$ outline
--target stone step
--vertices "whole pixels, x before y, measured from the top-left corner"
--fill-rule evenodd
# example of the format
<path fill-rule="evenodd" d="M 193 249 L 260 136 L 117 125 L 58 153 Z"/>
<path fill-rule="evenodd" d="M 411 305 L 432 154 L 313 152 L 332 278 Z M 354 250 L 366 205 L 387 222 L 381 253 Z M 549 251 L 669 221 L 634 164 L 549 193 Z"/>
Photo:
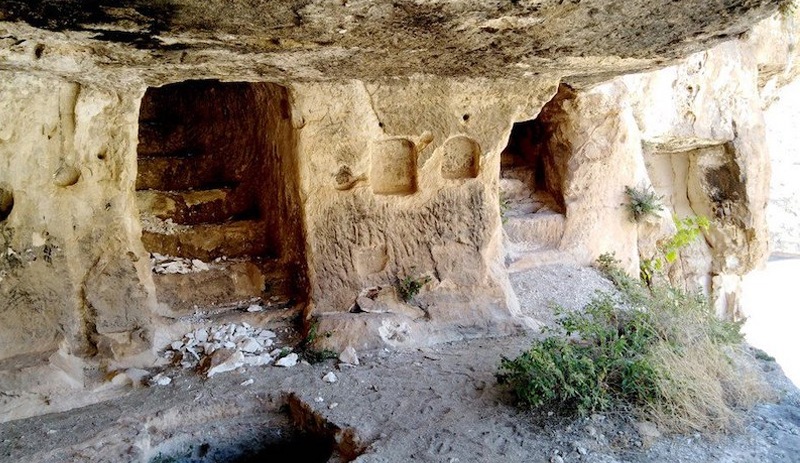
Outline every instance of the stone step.
<path fill-rule="evenodd" d="M 277 261 L 257 259 L 217 260 L 206 264 L 201 267 L 191 266 L 193 270 L 186 273 L 154 273 L 153 277 L 161 310 L 161 315 L 174 318 L 198 315 L 205 317 L 215 317 L 231 313 L 251 314 L 284 310 L 293 306 L 302 299 L 303 289 L 298 287 L 296 278 L 291 275 L 291 270 Z M 247 308 L 254 304 L 259 305 L 261 309 L 248 312 Z"/>
<path fill-rule="evenodd" d="M 163 220 L 145 213 L 142 218 L 143 231 L 141 240 L 148 251 L 166 255 L 200 259 L 204 261 L 208 261 L 221 257 L 262 256 L 267 252 L 266 226 L 264 222 L 253 220 L 243 220 L 217 224 L 182 225 L 176 224 L 171 220 Z"/>
<path fill-rule="evenodd" d="M 136 196 L 138 209 L 161 219 L 170 219 L 177 224 L 184 224 L 221 223 L 255 214 L 256 206 L 252 204 L 251 198 L 232 187 L 201 190 L 167 191 L 148 190 L 137 191 Z"/>
<path fill-rule="evenodd" d="M 206 311 L 210 308 L 223 308 L 247 305 L 253 300 L 259 300 L 263 296 L 266 280 L 259 267 L 251 261 L 210 263 L 207 270 L 195 271 L 187 273 L 154 274 L 153 278 L 156 288 L 158 301 L 162 306 L 162 315 L 173 317 L 190 315 L 200 308 Z"/>
<path fill-rule="evenodd" d="M 189 152 L 167 154 L 156 156 L 138 156 L 138 172 L 136 184 L 137 190 L 151 189 L 156 190 L 174 190 L 199 189 L 218 185 L 225 180 L 224 167 L 220 161 L 211 157 Z"/>
<path fill-rule="evenodd" d="M 565 219 L 564 215 L 549 211 L 517 216 L 505 217 L 504 229 L 509 239 L 512 243 L 529 243 L 534 246 L 554 248 L 558 246 L 564 233 Z"/>
<path fill-rule="evenodd" d="M 138 134 L 138 142 L 137 153 L 141 156 L 155 156 L 189 150 L 192 148 L 192 140 L 184 124 L 154 121 L 145 121 L 139 123 Z"/>
<path fill-rule="evenodd" d="M 543 248 L 522 253 L 509 253 L 506 260 L 506 265 L 508 273 L 514 273 L 526 270 L 543 265 L 559 264 L 578 264 L 577 260 L 570 254 L 560 250 Z"/>

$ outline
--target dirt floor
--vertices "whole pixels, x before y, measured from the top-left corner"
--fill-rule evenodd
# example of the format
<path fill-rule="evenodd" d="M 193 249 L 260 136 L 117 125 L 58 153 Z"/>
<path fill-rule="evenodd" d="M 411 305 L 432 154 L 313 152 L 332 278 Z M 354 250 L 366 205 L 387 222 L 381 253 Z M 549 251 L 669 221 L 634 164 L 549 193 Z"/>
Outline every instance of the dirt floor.
<path fill-rule="evenodd" d="M 759 405 L 747 414 L 741 429 L 730 435 L 662 435 L 647 423 L 619 413 L 597 414 L 587 418 L 569 419 L 515 408 L 507 391 L 497 385 L 495 375 L 501 356 L 514 356 L 528 346 L 535 332 L 527 336 L 473 340 L 406 352 L 380 351 L 360 354 L 359 366 L 345 366 L 333 359 L 314 365 L 247 367 L 205 379 L 187 369 L 166 370 L 172 381 L 169 385 L 134 388 L 118 399 L 75 410 L 0 424 L 0 462 L 154 462 L 339 461 L 380 462 L 424 461 L 437 462 L 576 462 L 800 462 L 800 394 L 773 361 L 761 361 L 761 367 L 780 397 L 778 402 Z M 579 303 L 574 292 L 519 292 L 521 302 L 531 316 L 553 303 Z M 556 280 L 573 279 L 591 287 L 592 282 L 603 284 L 594 271 L 559 266 L 512 277 L 518 283 L 546 272 Z"/>

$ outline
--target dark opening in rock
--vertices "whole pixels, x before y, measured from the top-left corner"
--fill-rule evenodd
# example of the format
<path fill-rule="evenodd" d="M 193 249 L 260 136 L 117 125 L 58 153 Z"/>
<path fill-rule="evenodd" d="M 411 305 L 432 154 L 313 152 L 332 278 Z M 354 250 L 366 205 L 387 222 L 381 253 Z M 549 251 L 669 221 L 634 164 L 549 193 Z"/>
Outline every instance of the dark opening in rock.
<path fill-rule="evenodd" d="M 563 191 L 569 153 L 564 147 L 560 146 L 555 136 L 561 110 L 561 102 L 569 96 L 569 90 L 563 85 L 556 96 L 543 107 L 538 117 L 532 120 L 514 124 L 507 146 L 502 152 L 501 163 L 501 178 L 519 181 L 530 191 L 531 198 L 543 206 L 560 213 L 564 213 L 564 196 Z"/>
<path fill-rule="evenodd" d="M 293 428 L 287 421 L 279 422 L 262 418 L 255 418 L 213 422 L 205 424 L 207 430 L 196 429 L 176 432 L 175 437 L 163 442 L 152 451 L 151 463 L 249 463 L 272 462 L 279 463 L 302 462 L 315 463 L 328 461 L 334 453 L 334 442 L 332 437 L 318 436 Z"/>
<path fill-rule="evenodd" d="M 511 243 L 520 245 L 523 250 L 557 249 L 563 234 L 566 208 L 564 192 L 570 148 L 560 143 L 556 135 L 563 111 L 561 103 L 572 95 L 570 89 L 562 84 L 555 97 L 542 108 L 538 117 L 532 120 L 514 124 L 507 145 L 501 155 L 500 187 L 501 211 L 505 230 Z"/>
<path fill-rule="evenodd" d="M 6 220 L 10 214 L 13 208 L 14 204 L 14 200 L 13 195 L 10 189 L 0 186 L 0 221 Z"/>
<path fill-rule="evenodd" d="M 268 296 L 281 305 L 305 296 L 304 254 L 294 134 L 290 119 L 286 118 L 288 93 L 284 87 L 268 83 L 228 83 L 207 80 L 181 82 L 147 90 L 141 104 L 139 124 L 137 199 L 143 227 L 142 241 L 150 253 L 202 261 L 211 267 L 205 271 L 186 274 L 181 272 L 158 276 L 159 298 L 175 311 L 190 310 L 192 306 L 233 305 Z"/>

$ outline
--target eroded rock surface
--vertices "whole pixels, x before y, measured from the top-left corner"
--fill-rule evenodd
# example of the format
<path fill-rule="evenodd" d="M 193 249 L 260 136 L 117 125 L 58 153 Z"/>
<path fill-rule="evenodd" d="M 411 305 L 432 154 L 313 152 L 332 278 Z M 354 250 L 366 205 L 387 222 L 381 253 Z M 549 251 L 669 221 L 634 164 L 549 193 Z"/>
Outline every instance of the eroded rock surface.
<path fill-rule="evenodd" d="M 185 332 L 243 320 L 260 329 L 299 319 L 322 334 L 319 345 L 342 349 L 408 348 L 473 337 L 514 333 L 541 322 L 521 308 L 508 275 L 546 264 L 590 265 L 601 253 L 614 252 L 632 275 L 674 229 L 673 216 L 704 214 L 714 221 L 713 229 L 669 270 L 673 281 L 709 290 L 725 316 L 736 317 L 738 281 L 765 257 L 767 244 L 764 210 L 769 179 L 762 107 L 769 89 L 789 80 L 795 62 L 768 48 L 792 51 L 792 15 L 774 16 L 746 36 L 740 34 L 775 11 L 778 1 L 615 2 L 610 0 L 505 2 L 273 1 L 221 1 L 30 2 L 0 1 L 0 196 L 0 366 L 5 406 L 13 408 L 16 398 L 45 405 L 54 391 L 73 391 L 101 381 L 103 370 L 157 365 L 160 351 Z M 651 185 L 664 195 L 667 211 L 639 225 L 629 221 L 623 188 Z M 380 310 L 357 310 L 359 297 L 375 286 L 389 290 Z M 173 260 L 175 273 L 150 259 L 157 254 Z M 510 193 L 513 211 L 500 211 Z"/>

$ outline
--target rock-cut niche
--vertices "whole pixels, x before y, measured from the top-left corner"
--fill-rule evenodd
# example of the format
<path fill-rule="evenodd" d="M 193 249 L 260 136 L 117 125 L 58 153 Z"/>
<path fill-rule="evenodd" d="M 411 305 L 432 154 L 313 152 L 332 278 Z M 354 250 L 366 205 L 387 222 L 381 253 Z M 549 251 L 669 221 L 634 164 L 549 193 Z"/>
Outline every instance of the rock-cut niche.
<path fill-rule="evenodd" d="M 305 296 L 305 278 L 303 269 L 301 212 L 297 200 L 297 170 L 287 91 L 282 86 L 266 83 L 225 83 L 209 80 L 181 82 L 147 90 L 141 103 L 139 126 L 137 200 L 143 228 L 142 239 L 145 248 L 154 256 L 154 270 L 159 302 L 167 304 L 176 315 L 198 306 L 234 306 L 265 299 L 289 303 Z"/>
<path fill-rule="evenodd" d="M 558 141 L 557 133 L 563 111 L 560 106 L 563 99 L 569 97 L 569 89 L 562 86 L 557 95 L 543 107 L 539 115 L 535 119 L 514 124 L 507 145 L 501 153 L 500 192 L 503 207 L 504 227 L 512 242 L 520 242 L 531 248 L 556 248 L 563 236 L 565 206 L 564 189 L 569 153 L 569 149 Z"/>
<path fill-rule="evenodd" d="M 370 182 L 374 193 L 380 195 L 406 195 L 415 193 L 417 189 L 417 154 L 415 144 L 406 138 L 394 138 L 373 142 L 371 146 L 371 163 Z"/>

